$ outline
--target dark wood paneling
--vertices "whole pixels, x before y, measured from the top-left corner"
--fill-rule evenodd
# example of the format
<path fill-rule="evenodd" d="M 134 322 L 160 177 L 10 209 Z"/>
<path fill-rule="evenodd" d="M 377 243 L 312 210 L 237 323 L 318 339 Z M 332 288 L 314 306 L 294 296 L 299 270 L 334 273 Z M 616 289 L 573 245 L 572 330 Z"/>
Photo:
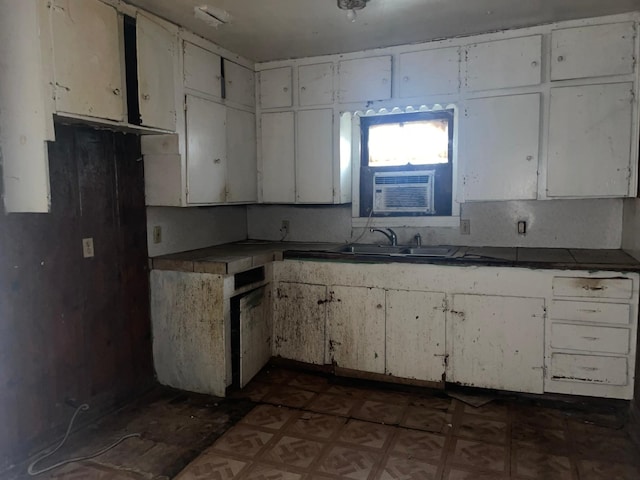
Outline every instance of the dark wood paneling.
<path fill-rule="evenodd" d="M 143 170 L 138 136 L 81 127 L 56 125 L 56 142 L 49 145 L 52 209 L 50 214 L 0 214 L 0 404 L 0 466 L 19 459 L 62 433 L 73 410 L 64 402 L 69 399 L 92 404 L 92 410 L 83 418 L 89 418 L 125 401 L 153 381 L 151 350 Z M 95 258 L 83 259 L 81 239 L 85 237 L 94 237 Z"/>

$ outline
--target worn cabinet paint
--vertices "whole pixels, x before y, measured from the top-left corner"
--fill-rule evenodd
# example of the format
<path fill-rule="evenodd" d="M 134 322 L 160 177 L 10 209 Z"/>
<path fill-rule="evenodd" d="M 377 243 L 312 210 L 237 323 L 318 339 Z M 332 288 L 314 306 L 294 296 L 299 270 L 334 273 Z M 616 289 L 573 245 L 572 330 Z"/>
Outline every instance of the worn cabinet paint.
<path fill-rule="evenodd" d="M 265 113 L 261 115 L 261 165 L 260 169 L 263 203 L 294 203 L 296 198 L 295 187 L 296 176 L 295 169 L 295 118 L 293 112 L 284 112 L 280 113 Z"/>
<path fill-rule="evenodd" d="M 327 294 L 327 286 L 297 283 L 280 282 L 274 296 L 274 319 L 273 352 L 274 356 L 317 365 L 325 365 L 325 337 Z"/>
<path fill-rule="evenodd" d="M 332 109 L 323 109 L 321 110 L 302 110 L 298 112 L 296 133 L 297 139 L 296 166 L 296 200 L 301 203 L 333 203 L 333 144 L 334 118 Z"/>
<path fill-rule="evenodd" d="M 455 93 L 459 91 L 460 85 L 459 75 L 460 71 L 460 55 L 458 47 L 450 47 L 406 53 L 399 55 L 399 96 L 402 98 Z"/>
<path fill-rule="evenodd" d="M 268 362 L 271 357 L 272 341 L 271 292 L 271 285 L 266 285 L 250 292 L 240 299 L 240 384 L 241 388 L 247 385 L 251 380 Z"/>
<path fill-rule="evenodd" d="M 385 290 L 376 288 L 329 286 L 329 300 L 327 308 L 327 337 L 325 357 L 329 363 L 341 368 L 381 374 L 385 373 Z"/>
<path fill-rule="evenodd" d="M 583 382 L 612 387 L 620 387 L 629 385 L 630 381 L 628 374 L 629 367 L 627 357 L 596 356 L 581 354 L 553 353 L 551 357 L 549 377 L 554 381 L 578 385 Z M 548 391 L 560 391 L 568 393 L 581 393 L 580 391 L 572 392 L 566 387 L 562 390 L 552 389 Z"/>
<path fill-rule="evenodd" d="M 139 13 L 137 17 L 137 50 L 138 72 L 138 90 L 141 121 L 141 125 L 175 131 L 176 127 L 175 92 L 174 73 L 178 43 L 177 36 Z M 133 95 L 134 91 L 127 94 Z"/>
<path fill-rule="evenodd" d="M 376 57 L 339 61 L 339 99 L 341 103 L 348 103 L 368 101 L 385 100 L 391 98 L 392 56 L 380 56 Z"/>
<path fill-rule="evenodd" d="M 53 42 L 55 51 L 54 66 L 56 107 L 57 112 L 95 117 L 118 121 L 124 120 L 124 91 L 120 55 L 120 27 L 121 21 L 115 9 L 97 0 L 54 0 L 52 11 Z"/>
<path fill-rule="evenodd" d="M 184 84 L 185 88 L 216 97 L 221 97 L 222 93 L 221 76 L 221 57 L 205 49 L 185 41 L 184 44 Z"/>
<path fill-rule="evenodd" d="M 227 137 L 227 190 L 226 203 L 253 202 L 257 201 L 257 171 L 256 148 L 256 127 L 255 114 L 241 110 L 227 107 L 227 123 L 226 127 Z"/>
<path fill-rule="evenodd" d="M 291 107 L 293 102 L 292 97 L 292 67 L 283 67 L 279 68 L 261 71 L 259 75 L 260 104 L 262 108 Z"/>
<path fill-rule="evenodd" d="M 226 106 L 194 96 L 188 95 L 186 116 L 187 126 L 187 199 L 189 204 L 202 204 L 223 203 L 226 199 Z"/>
<path fill-rule="evenodd" d="M 452 308 L 449 318 L 449 361 L 446 380 L 465 385 L 541 394 L 544 390 L 544 340 L 545 306 L 544 299 L 509 297 L 486 295 L 453 295 Z"/>
<path fill-rule="evenodd" d="M 553 31 L 551 35 L 551 80 L 555 81 L 560 80 L 628 74 L 633 73 L 635 60 L 635 26 L 633 22 L 618 23 L 561 29 Z"/>
<path fill-rule="evenodd" d="M 632 83 L 612 83 L 614 84 L 591 85 L 555 88 L 551 88 L 548 152 L 547 183 L 547 196 L 552 197 L 622 197 L 628 195 L 630 187 L 631 161 L 632 118 L 634 93 Z"/>
<path fill-rule="evenodd" d="M 541 83 L 542 45 L 542 36 L 537 34 L 532 36 L 493 41 L 471 45 L 466 48 L 466 70 L 465 85 L 468 90 L 475 91 L 536 85 Z"/>
<path fill-rule="evenodd" d="M 227 101 L 251 107 L 255 106 L 255 78 L 254 71 L 225 59 L 223 59 L 225 86 L 225 97 Z"/>
<path fill-rule="evenodd" d="M 465 108 L 465 117 L 461 125 L 461 161 L 464 165 L 463 192 L 466 201 L 537 199 L 540 110 L 540 94 L 530 94 L 485 98 L 469 100 Z"/>
<path fill-rule="evenodd" d="M 445 359 L 446 351 L 445 338 L 446 334 L 445 323 L 446 297 L 444 293 L 438 293 L 414 291 L 388 290 L 386 296 L 386 374 L 402 378 L 406 378 L 437 382 L 441 382 L 445 373 Z"/>
<path fill-rule="evenodd" d="M 334 67 L 333 63 L 323 63 L 311 65 L 303 65 L 298 68 L 299 100 L 299 105 L 304 106 L 328 105 L 333 103 L 334 99 L 334 83 L 333 79 L 334 71 Z"/>

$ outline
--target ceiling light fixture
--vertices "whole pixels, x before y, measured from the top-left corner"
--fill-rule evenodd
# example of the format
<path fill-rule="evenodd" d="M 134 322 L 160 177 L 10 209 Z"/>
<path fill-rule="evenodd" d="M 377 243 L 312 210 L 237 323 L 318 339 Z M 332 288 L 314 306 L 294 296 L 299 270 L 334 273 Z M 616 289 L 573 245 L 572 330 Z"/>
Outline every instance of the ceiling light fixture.
<path fill-rule="evenodd" d="M 211 26 L 215 28 L 230 22 L 232 16 L 227 12 L 219 8 L 208 5 L 203 5 L 194 7 L 194 12 L 196 17 L 205 22 Z"/>
<path fill-rule="evenodd" d="M 355 22 L 357 17 L 356 11 L 364 8 L 369 0 L 338 0 L 337 3 L 339 8 L 347 11 L 347 17 L 351 22 Z"/>

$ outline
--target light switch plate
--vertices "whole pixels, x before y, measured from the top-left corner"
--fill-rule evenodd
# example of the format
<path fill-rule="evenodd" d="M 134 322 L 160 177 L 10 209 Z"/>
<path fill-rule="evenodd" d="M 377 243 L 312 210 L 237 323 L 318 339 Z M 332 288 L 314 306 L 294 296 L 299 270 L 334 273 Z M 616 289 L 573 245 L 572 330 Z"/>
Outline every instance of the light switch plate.
<path fill-rule="evenodd" d="M 83 238 L 82 240 L 83 252 L 83 257 L 86 258 L 93 258 L 95 254 L 94 249 L 94 247 L 93 238 Z"/>
<path fill-rule="evenodd" d="M 470 235 L 470 220 L 468 219 L 461 219 L 460 222 L 460 234 L 463 235 Z"/>
<path fill-rule="evenodd" d="M 160 226 L 154 226 L 153 229 L 153 242 L 154 244 L 158 244 L 162 243 L 162 227 Z"/>

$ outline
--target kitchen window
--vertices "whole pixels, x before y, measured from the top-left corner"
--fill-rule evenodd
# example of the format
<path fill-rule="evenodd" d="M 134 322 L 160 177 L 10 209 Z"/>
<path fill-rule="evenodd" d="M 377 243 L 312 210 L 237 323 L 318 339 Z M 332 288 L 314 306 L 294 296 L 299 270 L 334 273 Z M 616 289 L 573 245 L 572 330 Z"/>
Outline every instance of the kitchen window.
<path fill-rule="evenodd" d="M 361 150 L 359 185 L 359 217 L 367 219 L 409 217 L 449 217 L 453 216 L 453 178 L 454 110 L 440 110 L 436 111 L 365 116 L 360 118 Z"/>

